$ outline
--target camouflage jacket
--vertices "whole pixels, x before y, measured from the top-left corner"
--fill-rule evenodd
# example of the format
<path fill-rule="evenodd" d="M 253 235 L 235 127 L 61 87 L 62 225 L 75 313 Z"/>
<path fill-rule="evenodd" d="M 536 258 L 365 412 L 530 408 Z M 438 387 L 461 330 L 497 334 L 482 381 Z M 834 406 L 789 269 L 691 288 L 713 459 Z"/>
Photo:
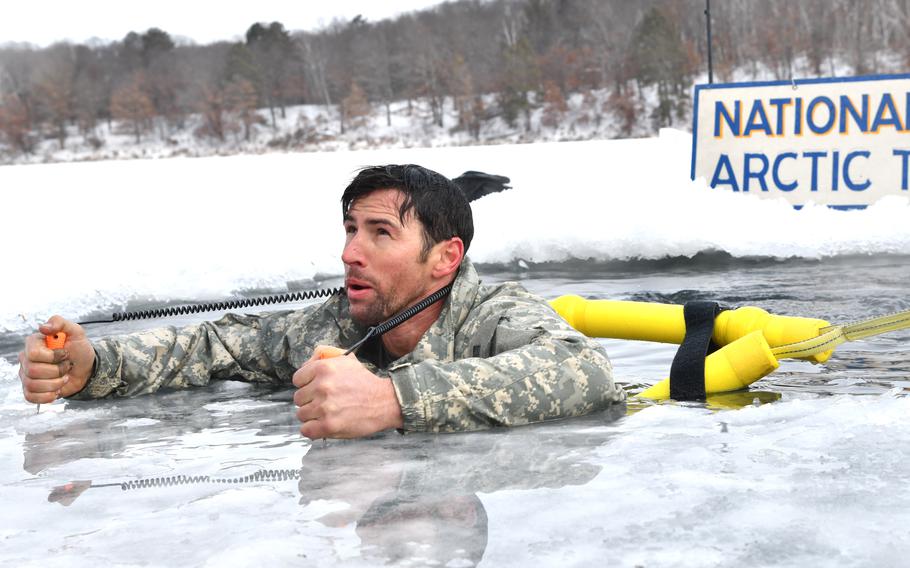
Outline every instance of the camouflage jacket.
<path fill-rule="evenodd" d="M 411 353 L 387 363 L 368 356 L 371 349 L 360 349 L 357 356 L 373 373 L 392 379 L 403 413 L 405 431 L 461 431 L 522 424 L 585 414 L 624 400 L 624 392 L 612 382 L 612 367 L 601 345 L 571 328 L 544 300 L 527 292 L 517 283 L 505 283 L 495 287 L 482 286 L 473 265 L 466 259 L 439 316 Z M 289 384 L 295 371 L 307 361 L 316 345 L 352 346 L 367 330 L 351 319 L 347 299 L 339 294 L 322 303 L 297 310 L 251 315 L 228 314 L 219 320 L 181 328 L 170 327 L 103 339 L 94 344 L 97 356 L 95 373 L 83 390 L 72 398 L 84 399 L 152 393 L 162 387 L 181 388 L 206 384 L 213 378 Z"/>

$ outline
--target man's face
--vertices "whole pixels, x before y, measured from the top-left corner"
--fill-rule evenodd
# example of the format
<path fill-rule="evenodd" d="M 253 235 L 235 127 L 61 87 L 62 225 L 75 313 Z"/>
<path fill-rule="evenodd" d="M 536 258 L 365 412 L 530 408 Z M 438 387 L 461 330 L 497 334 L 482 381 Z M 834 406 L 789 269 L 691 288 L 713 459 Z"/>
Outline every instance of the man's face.
<path fill-rule="evenodd" d="M 345 281 L 352 317 L 362 325 L 375 325 L 417 302 L 431 293 L 431 263 L 420 259 L 423 243 L 421 225 L 411 210 L 406 216 L 403 224 L 399 218 L 399 208 L 405 196 L 397 189 L 385 189 L 374 191 L 354 201 L 345 217 L 346 242 L 342 255 L 345 266 Z"/>

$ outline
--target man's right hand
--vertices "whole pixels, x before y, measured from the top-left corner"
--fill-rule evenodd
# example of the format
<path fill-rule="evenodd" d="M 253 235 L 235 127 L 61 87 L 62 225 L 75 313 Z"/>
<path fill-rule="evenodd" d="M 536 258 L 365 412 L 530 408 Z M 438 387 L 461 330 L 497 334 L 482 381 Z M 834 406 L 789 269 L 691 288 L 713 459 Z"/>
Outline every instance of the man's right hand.
<path fill-rule="evenodd" d="M 25 398 L 30 402 L 41 404 L 51 403 L 58 398 L 70 396 L 82 390 L 90 377 L 95 359 L 95 354 L 90 341 L 86 337 L 82 327 L 59 316 L 53 316 L 44 324 L 39 327 L 40 333 L 29 336 L 26 340 L 24 350 L 19 353 L 19 374 Z M 63 349 L 51 349 L 46 346 L 45 337 L 63 331 L 67 336 Z"/>

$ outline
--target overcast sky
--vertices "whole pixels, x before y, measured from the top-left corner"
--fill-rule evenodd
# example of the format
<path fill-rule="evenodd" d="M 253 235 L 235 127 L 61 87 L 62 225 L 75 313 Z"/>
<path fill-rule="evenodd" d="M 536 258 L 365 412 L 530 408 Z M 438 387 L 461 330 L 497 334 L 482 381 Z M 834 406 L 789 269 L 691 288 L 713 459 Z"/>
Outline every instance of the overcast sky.
<path fill-rule="evenodd" d="M 152 27 L 158 27 L 173 36 L 190 38 L 200 44 L 241 38 L 252 23 L 279 21 L 289 30 L 314 30 L 329 24 L 335 18 L 351 18 L 359 14 L 372 22 L 439 3 L 444 0 L 139 0 L 6 0 L 0 19 L 0 44 L 11 42 L 29 42 L 43 47 L 59 40 L 82 42 L 94 37 L 107 41 L 122 39 L 129 31 L 143 32 Z"/>

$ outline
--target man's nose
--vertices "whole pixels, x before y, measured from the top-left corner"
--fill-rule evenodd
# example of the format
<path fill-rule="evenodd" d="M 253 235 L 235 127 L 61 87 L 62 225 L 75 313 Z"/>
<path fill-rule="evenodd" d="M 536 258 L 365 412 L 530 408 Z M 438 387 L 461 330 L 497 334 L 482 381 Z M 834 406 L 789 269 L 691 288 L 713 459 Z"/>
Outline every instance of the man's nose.
<path fill-rule="evenodd" d="M 355 235 L 349 238 L 344 247 L 342 253 L 342 260 L 345 265 L 354 265 L 356 264 L 363 265 L 363 256 L 357 235 Z"/>

